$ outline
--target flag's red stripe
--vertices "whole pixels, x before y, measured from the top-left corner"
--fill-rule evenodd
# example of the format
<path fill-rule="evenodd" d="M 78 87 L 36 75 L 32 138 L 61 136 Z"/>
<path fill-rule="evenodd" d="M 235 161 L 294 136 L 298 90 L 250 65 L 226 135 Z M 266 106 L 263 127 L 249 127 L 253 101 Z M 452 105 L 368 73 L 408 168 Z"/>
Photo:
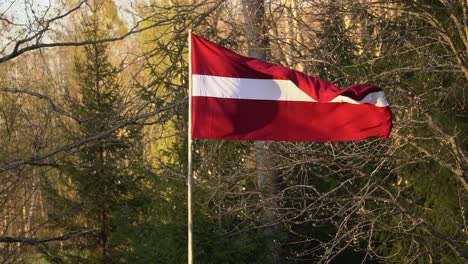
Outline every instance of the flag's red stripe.
<path fill-rule="evenodd" d="M 372 92 L 381 91 L 381 88 L 373 85 L 361 84 L 354 85 L 342 90 L 331 83 L 321 79 L 308 76 L 300 72 L 286 68 L 280 65 L 265 62 L 260 60 L 239 55 L 232 51 L 209 41 L 197 35 L 192 35 L 192 73 L 195 74 L 239 78 L 262 79 L 290 80 L 294 83 L 307 94 L 317 101 L 322 102 L 327 102 L 339 95 L 346 96 L 360 102 L 366 95 Z"/>
<path fill-rule="evenodd" d="M 377 137 L 388 138 L 391 128 L 391 115 L 389 107 L 377 107 L 367 104 L 327 103 L 256 100 L 245 100 L 195 96 L 193 100 L 192 125 L 192 138 L 202 138 L 242 140 L 309 141 L 336 141 L 359 140 L 371 137 Z"/>

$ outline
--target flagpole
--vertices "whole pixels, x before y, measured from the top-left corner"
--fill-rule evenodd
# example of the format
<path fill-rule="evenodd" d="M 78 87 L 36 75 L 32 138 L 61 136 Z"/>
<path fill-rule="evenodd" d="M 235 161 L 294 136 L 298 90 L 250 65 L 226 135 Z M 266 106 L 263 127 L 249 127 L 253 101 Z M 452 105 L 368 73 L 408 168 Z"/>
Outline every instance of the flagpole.
<path fill-rule="evenodd" d="M 188 52 L 189 78 L 188 85 L 189 83 L 188 98 L 188 164 L 187 168 L 188 172 L 187 179 L 187 199 L 188 221 L 188 264 L 193 264 L 193 241 L 192 239 L 193 235 L 192 202 L 192 166 L 192 140 L 191 136 L 192 124 L 192 56 L 191 51 L 192 47 L 191 42 L 191 34 L 192 30 L 189 28 L 188 35 Z"/>

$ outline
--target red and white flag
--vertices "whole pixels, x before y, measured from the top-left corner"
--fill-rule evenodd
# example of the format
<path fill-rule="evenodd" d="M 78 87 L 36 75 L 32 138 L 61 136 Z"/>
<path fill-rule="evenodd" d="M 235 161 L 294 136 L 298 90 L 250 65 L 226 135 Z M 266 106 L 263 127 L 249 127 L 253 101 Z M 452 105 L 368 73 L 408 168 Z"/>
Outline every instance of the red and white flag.
<path fill-rule="evenodd" d="M 341 89 L 329 82 L 316 78 L 307 76 L 297 71 L 249 57 L 242 56 L 192 33 L 191 39 L 192 85 L 192 138 L 239 140 L 309 141 L 336 141 L 359 140 L 371 137 L 388 138 L 392 126 L 390 109 L 382 89 L 373 85 L 360 84 Z"/>

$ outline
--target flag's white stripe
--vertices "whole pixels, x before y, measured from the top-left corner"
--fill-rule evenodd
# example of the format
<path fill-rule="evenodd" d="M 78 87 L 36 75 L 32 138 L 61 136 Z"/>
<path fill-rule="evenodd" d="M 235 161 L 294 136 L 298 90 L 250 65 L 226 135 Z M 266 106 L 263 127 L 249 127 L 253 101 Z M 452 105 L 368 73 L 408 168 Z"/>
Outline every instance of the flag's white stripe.
<path fill-rule="evenodd" d="M 204 75 L 193 75 L 193 96 L 202 96 L 222 98 L 241 99 L 271 100 L 288 101 L 293 101 L 316 102 L 316 101 L 297 87 L 294 83 L 289 80 L 259 79 L 235 78 Z"/>
<path fill-rule="evenodd" d="M 369 93 L 369 94 L 365 96 L 362 100 L 358 101 L 348 97 L 340 95 L 329 101 L 331 103 L 335 103 L 344 102 L 354 104 L 365 104 L 365 103 L 374 105 L 378 107 L 385 107 L 389 105 L 386 99 L 383 91 L 379 91 L 377 92 Z"/>
<path fill-rule="evenodd" d="M 201 96 L 221 98 L 240 99 L 265 100 L 291 101 L 314 102 L 318 102 L 305 93 L 290 80 L 257 79 L 222 77 L 216 76 L 192 74 L 193 96 Z M 343 102 L 355 104 L 361 104 L 366 103 L 381 107 L 389 106 L 382 91 L 367 94 L 363 100 L 357 101 L 350 98 L 340 95 L 329 102 L 334 103 Z"/>

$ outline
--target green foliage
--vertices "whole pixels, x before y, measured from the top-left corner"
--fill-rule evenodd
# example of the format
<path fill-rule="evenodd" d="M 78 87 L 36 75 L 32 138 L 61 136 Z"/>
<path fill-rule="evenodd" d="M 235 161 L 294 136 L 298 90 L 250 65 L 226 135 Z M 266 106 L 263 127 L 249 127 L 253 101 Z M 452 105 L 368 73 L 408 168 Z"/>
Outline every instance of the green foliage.
<path fill-rule="evenodd" d="M 69 263 L 97 263 L 108 262 L 114 259 L 119 260 L 124 252 L 134 252 L 135 243 L 142 239 L 139 235 L 152 224 L 148 213 L 152 207 L 152 182 L 145 181 L 154 175 L 145 168 L 140 145 L 141 135 L 141 126 L 127 126 L 126 128 L 110 132 L 82 148 L 61 165 L 63 180 L 49 187 L 49 197 L 57 209 L 62 209 L 51 214 L 55 227 L 65 232 L 89 228 L 97 230 L 92 235 L 67 242 L 63 250 L 50 249 L 46 255 L 50 261 Z M 107 131 L 123 120 L 123 98 L 118 80 L 120 72 L 110 63 L 108 43 L 100 43 L 84 46 L 83 57 L 76 57 L 75 62 L 76 79 L 79 87 L 79 100 L 73 102 L 73 112 L 81 121 L 75 138 L 88 137 Z M 84 37 L 89 40 L 98 40 L 108 37 L 106 30 L 102 28 L 98 13 L 95 9 L 84 21 L 83 32 Z M 140 249 L 149 250 L 144 244 L 138 244 Z M 129 235 L 126 239 L 122 238 L 123 233 Z"/>
<path fill-rule="evenodd" d="M 443 165 L 456 163 L 456 157 L 447 143 L 439 139 L 444 136 L 429 123 L 426 115 L 430 114 L 438 127 L 446 133 L 459 134 L 462 146 L 467 147 L 463 141 L 466 124 L 461 117 L 465 114 L 462 83 L 467 81 L 458 72 L 441 70 L 453 57 L 447 55 L 447 49 L 437 41 L 438 33 L 423 20 L 408 20 L 402 16 L 398 22 L 390 25 L 388 40 L 383 42 L 383 52 L 390 51 L 394 54 L 385 54 L 385 60 L 379 61 L 375 67 L 383 72 L 388 71 L 388 65 L 393 65 L 398 69 L 412 69 L 391 74 L 386 77 L 396 80 L 402 91 L 397 93 L 395 100 L 401 105 L 410 105 L 403 114 L 396 112 L 401 123 L 401 134 L 408 138 L 409 145 L 399 149 L 398 154 L 407 159 L 400 162 L 399 167 L 395 172 L 401 182 L 395 193 L 401 196 L 410 213 L 419 219 L 423 219 L 427 225 L 437 230 L 457 243 L 460 248 L 466 247 L 462 241 L 466 240 L 466 235 L 460 225 L 464 220 L 462 209 L 466 207 L 467 197 L 453 172 Z M 384 232 L 375 241 L 382 241 L 378 252 L 392 257 L 387 260 L 391 263 L 401 263 L 406 261 L 405 256 L 412 255 L 411 251 L 423 246 L 430 254 L 420 258 L 416 263 L 427 263 L 428 258 L 440 263 L 464 263 L 461 259 L 456 257 L 448 244 L 442 240 L 436 239 L 425 231 L 416 228 L 410 232 L 401 234 Z M 421 5 L 413 6 L 409 1 L 407 7 L 414 12 L 426 12 L 444 23 L 447 28 L 451 27 L 448 11 L 445 7 L 434 8 L 441 3 L 437 1 L 422 1 Z M 421 149 L 425 149 L 431 156 L 422 155 Z M 408 45 L 419 48 L 409 49 Z M 431 5 L 430 9 L 423 4 Z"/>
<path fill-rule="evenodd" d="M 268 249 L 264 246 L 267 242 L 264 238 L 264 234 L 262 233 L 262 229 L 254 229 L 237 233 L 229 233 L 223 232 L 215 222 L 199 215 L 197 217 L 197 227 L 195 230 L 195 259 L 203 263 L 246 263 L 266 263 L 270 262 Z M 224 226 L 229 226 L 229 223 L 224 223 Z"/>

